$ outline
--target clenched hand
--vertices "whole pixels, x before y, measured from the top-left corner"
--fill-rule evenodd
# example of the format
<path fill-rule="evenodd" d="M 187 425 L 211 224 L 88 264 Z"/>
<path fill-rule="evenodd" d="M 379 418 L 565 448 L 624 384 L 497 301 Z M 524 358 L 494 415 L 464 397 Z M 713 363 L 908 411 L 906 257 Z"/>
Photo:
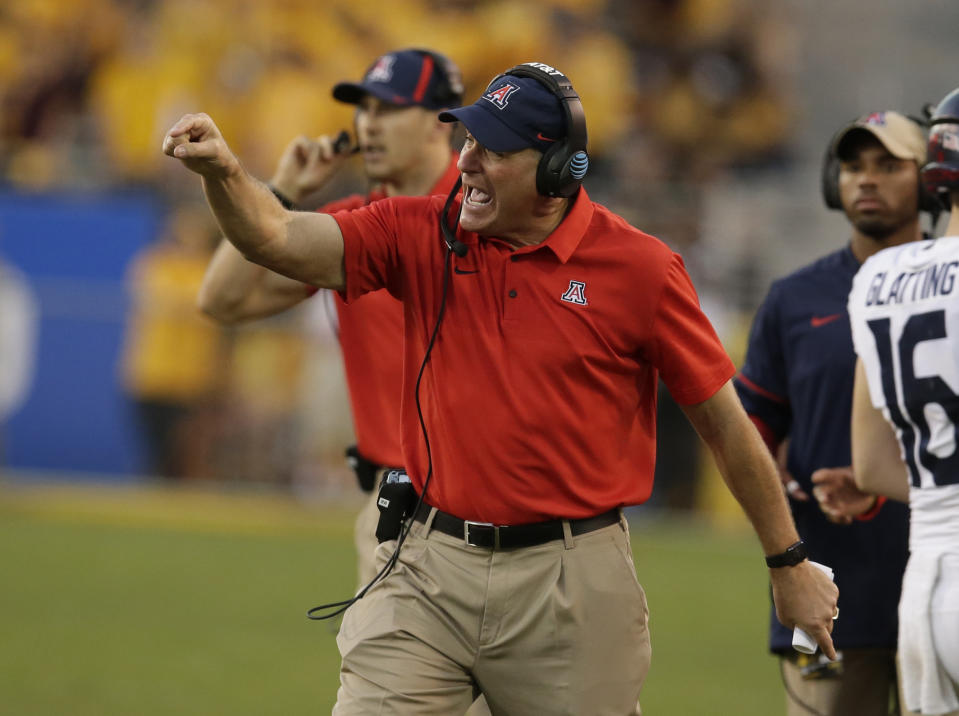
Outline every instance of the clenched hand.
<path fill-rule="evenodd" d="M 162 148 L 163 153 L 180 160 L 188 169 L 207 178 L 225 178 L 240 171 L 240 162 L 229 148 L 218 128 L 210 117 L 203 113 L 185 115 L 170 128 L 163 139 Z"/>

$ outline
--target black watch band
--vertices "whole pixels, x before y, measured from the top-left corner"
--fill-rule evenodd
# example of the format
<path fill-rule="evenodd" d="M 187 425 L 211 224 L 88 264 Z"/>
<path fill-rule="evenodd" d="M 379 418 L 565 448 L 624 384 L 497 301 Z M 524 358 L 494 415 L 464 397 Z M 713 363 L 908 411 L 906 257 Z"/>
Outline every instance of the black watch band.
<path fill-rule="evenodd" d="M 765 557 L 766 564 L 770 568 L 790 567 L 798 564 L 807 558 L 804 541 L 800 540 L 789 546 L 784 552 L 778 554 Z"/>
<path fill-rule="evenodd" d="M 296 210 L 296 204 L 284 194 L 272 185 L 267 185 L 270 190 L 285 209 L 290 210 Z"/>

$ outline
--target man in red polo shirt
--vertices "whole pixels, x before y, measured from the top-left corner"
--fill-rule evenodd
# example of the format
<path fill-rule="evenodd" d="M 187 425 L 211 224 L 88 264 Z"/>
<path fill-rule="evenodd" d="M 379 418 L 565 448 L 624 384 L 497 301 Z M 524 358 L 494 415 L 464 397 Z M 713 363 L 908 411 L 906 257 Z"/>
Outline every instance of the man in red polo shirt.
<path fill-rule="evenodd" d="M 463 183 L 462 197 L 394 198 L 334 216 L 285 212 L 265 187 L 246 174 L 208 115 L 186 115 L 167 132 L 162 149 L 202 176 L 209 203 L 229 239 L 251 259 L 299 280 L 340 290 L 348 302 L 382 287 L 404 302 L 405 350 L 402 428 L 405 466 L 421 499 L 394 569 L 347 612 L 337 641 L 343 658 L 336 714 L 464 712 L 476 690 L 483 692 L 494 714 L 635 714 L 650 655 L 646 600 L 635 574 L 622 506 L 642 503 L 652 491 L 657 380 L 660 376 L 716 456 L 722 474 L 754 525 L 765 552 L 780 620 L 807 631 L 831 658 L 836 656 L 829 635 L 838 597 L 834 584 L 805 559 L 771 457 L 740 405 L 730 381 L 735 369 L 703 314 L 679 255 L 591 200 L 579 185 L 588 164 L 583 110 L 566 77 L 547 65 L 532 62 L 499 75 L 475 104 L 440 115 L 464 123 L 468 135 L 458 163 Z"/>
<path fill-rule="evenodd" d="M 360 83 L 339 83 L 332 89 L 335 100 L 356 105 L 355 128 L 365 173 L 374 186 L 367 195 L 352 195 L 319 208 L 325 213 L 357 208 L 389 196 L 448 194 L 458 175 L 455 152 L 451 150 L 449 126 L 437 120 L 437 111 L 462 104 L 462 84 L 458 68 L 447 57 L 427 50 L 407 49 L 382 55 L 369 67 Z M 348 450 L 362 489 L 371 494 L 356 520 L 355 533 L 359 583 L 365 586 L 375 575 L 376 479 L 387 466 L 403 466 L 399 427 L 402 377 L 403 305 L 385 291 L 375 291 L 348 305 L 334 293 L 321 298 L 334 301 L 357 444 Z M 233 245 L 223 239 L 207 271 L 199 297 L 200 309 L 223 323 L 235 323 L 280 313 L 314 294 L 316 289 L 245 260 Z M 269 186 L 283 201 L 293 206 L 324 185 L 352 153 L 337 146 L 333 137 L 323 136 L 313 140 L 301 135 L 288 144 Z"/>

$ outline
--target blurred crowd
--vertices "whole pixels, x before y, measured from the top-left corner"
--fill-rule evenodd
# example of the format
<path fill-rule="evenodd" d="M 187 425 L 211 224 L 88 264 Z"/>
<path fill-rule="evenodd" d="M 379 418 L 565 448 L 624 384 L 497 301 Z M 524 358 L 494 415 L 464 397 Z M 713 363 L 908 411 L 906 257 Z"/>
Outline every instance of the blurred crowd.
<path fill-rule="evenodd" d="M 267 177 L 288 140 L 298 133 L 329 134 L 352 125 L 351 107 L 331 101 L 330 88 L 338 81 L 359 79 L 371 60 L 388 49 L 425 46 L 448 54 L 462 68 L 469 102 L 495 74 L 519 62 L 537 60 L 554 64 L 571 77 L 587 112 L 591 158 L 590 194 L 685 255 L 695 280 L 704 189 L 738 168 L 774 165 L 788 160 L 795 44 L 783 11 L 758 0 L 401 0 L 389 4 L 361 0 L 14 0 L 0 5 L 0 181 L 13 191 L 109 191 L 134 187 L 159 193 L 170 207 L 166 233 L 131 267 L 133 304 L 123 381 L 157 440 L 175 440 L 179 457 L 173 462 L 154 461 L 154 470 L 186 476 L 228 472 L 279 473 L 293 481 L 297 459 L 255 465 L 252 455 L 289 453 L 289 422 L 314 430 L 325 425 L 323 417 L 298 418 L 297 375 L 308 382 L 329 340 L 308 325 L 322 310 L 304 311 L 228 333 L 197 315 L 191 298 L 217 238 L 214 225 L 197 216 L 198 183 L 160 155 L 161 135 L 185 111 L 205 111 L 214 117 L 232 147 L 255 175 Z M 319 201 L 362 187 L 358 166 L 344 174 Z M 251 436 L 273 443 L 254 451 Z M 217 420 L 226 410 L 233 416 L 228 426 Z"/>
<path fill-rule="evenodd" d="M 476 96 L 494 74 L 519 62 L 535 59 L 554 63 L 573 79 L 588 111 L 591 153 L 623 167 L 622 179 L 707 176 L 718 167 L 771 160 L 781 155 L 789 129 L 788 70 L 793 60 L 787 27 L 756 0 L 402 0 L 390 4 L 387 22 L 380 3 L 351 0 L 13 0 L 0 8 L 0 174 L 13 185 L 30 189 L 144 183 L 170 189 L 157 147 L 163 132 L 182 112 L 202 110 L 214 116 L 231 144 L 253 171 L 267 173 L 290 137 L 299 132 L 328 132 L 351 124 L 350 108 L 330 101 L 329 90 L 336 81 L 359 77 L 372 58 L 389 49 L 407 46 L 431 47 L 451 56 L 463 70 L 468 99 Z"/>

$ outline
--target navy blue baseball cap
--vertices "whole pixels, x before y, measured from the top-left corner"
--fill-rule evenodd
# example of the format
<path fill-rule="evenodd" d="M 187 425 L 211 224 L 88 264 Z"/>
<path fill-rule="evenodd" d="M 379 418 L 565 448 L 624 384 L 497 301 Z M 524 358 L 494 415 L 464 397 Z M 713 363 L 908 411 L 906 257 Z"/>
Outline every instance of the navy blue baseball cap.
<path fill-rule="evenodd" d="M 365 95 L 371 95 L 383 101 L 400 106 L 419 106 L 429 109 L 442 109 L 459 106 L 462 101 L 463 86 L 459 70 L 448 58 L 434 51 L 415 49 L 405 49 L 381 55 L 367 70 L 362 81 L 358 83 L 341 82 L 335 85 L 332 92 L 334 99 L 345 103 L 359 104 Z"/>
<path fill-rule="evenodd" d="M 460 121 L 477 141 L 485 147 L 496 152 L 510 152 L 532 147 L 544 152 L 566 136 L 565 113 L 558 96 L 549 88 L 535 78 L 505 74 L 494 79 L 483 94 L 474 104 L 440 113 L 440 120 L 446 122 Z"/>

